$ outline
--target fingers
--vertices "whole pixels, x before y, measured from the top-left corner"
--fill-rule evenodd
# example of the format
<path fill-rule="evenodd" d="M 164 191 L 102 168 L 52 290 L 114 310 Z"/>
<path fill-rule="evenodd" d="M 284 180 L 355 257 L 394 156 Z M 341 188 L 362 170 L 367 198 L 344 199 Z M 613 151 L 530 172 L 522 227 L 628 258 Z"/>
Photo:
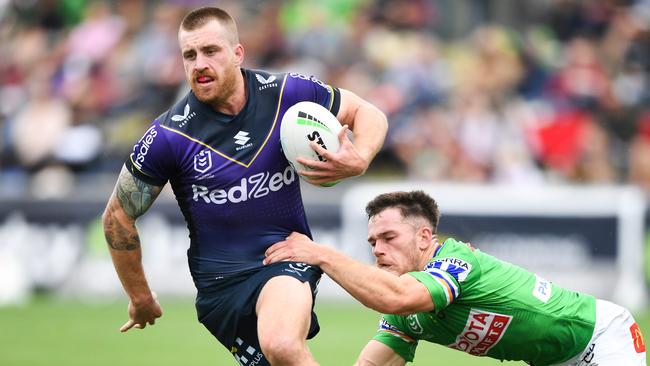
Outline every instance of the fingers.
<path fill-rule="evenodd" d="M 120 328 L 120 332 L 126 332 L 133 327 L 136 323 L 131 319 L 130 319 L 121 327 Z"/>
<path fill-rule="evenodd" d="M 265 256 L 268 257 L 270 256 L 278 250 L 284 245 L 285 245 L 285 241 L 281 241 L 270 246 L 265 252 Z"/>
<path fill-rule="evenodd" d="M 266 265 L 277 262 L 282 261 L 287 261 L 294 260 L 295 252 L 293 249 L 302 240 L 310 240 L 307 236 L 301 233 L 296 232 L 292 232 L 285 240 L 274 244 L 269 247 L 265 252 L 265 257 L 263 260 L 263 264 Z"/>
<path fill-rule="evenodd" d="M 141 323 L 136 323 L 134 320 L 130 319 L 121 327 L 120 328 L 120 332 L 126 332 L 132 328 L 143 329 L 148 325 L 146 324 L 153 325 L 155 324 L 155 319 L 153 319 L 147 322 Z"/>
<path fill-rule="evenodd" d="M 313 160 L 308 158 L 302 157 L 297 157 L 297 162 L 309 169 L 313 169 L 317 170 L 322 169 L 326 169 L 329 161 L 333 160 L 333 154 L 329 150 L 325 149 L 319 145 L 314 142 L 310 142 L 310 147 L 326 160 L 322 161 L 315 159 Z"/>
<path fill-rule="evenodd" d="M 291 256 L 286 251 L 282 250 L 277 250 L 264 258 L 263 263 L 266 265 L 274 263 L 281 261 L 286 261 L 291 260 Z"/>
<path fill-rule="evenodd" d="M 287 238 L 287 240 L 296 239 L 303 237 L 305 237 L 307 236 L 301 233 L 293 231 Z"/>
<path fill-rule="evenodd" d="M 347 125 L 343 125 L 341 130 L 339 131 L 338 136 L 339 141 L 341 144 L 341 145 L 347 141 L 349 141 L 349 139 L 347 136 L 347 132 L 349 128 L 350 127 L 346 124 Z"/>

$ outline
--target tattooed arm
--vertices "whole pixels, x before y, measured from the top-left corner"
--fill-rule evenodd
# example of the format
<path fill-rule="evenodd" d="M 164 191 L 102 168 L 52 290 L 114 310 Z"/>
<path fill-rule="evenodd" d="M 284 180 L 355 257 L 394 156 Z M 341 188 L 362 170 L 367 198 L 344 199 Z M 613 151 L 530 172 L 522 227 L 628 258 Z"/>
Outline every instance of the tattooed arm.
<path fill-rule="evenodd" d="M 136 219 L 147 211 L 161 191 L 162 187 L 150 185 L 133 176 L 124 166 L 118 178 L 116 186 L 103 215 L 104 232 L 115 269 L 126 292 L 130 299 L 128 308 L 129 320 L 119 330 L 125 332 L 133 327 L 142 329 L 148 324 L 154 325 L 156 318 L 162 317 L 162 311 L 154 293 L 149 288 L 142 265 L 142 256 L 139 237 L 135 224 Z"/>

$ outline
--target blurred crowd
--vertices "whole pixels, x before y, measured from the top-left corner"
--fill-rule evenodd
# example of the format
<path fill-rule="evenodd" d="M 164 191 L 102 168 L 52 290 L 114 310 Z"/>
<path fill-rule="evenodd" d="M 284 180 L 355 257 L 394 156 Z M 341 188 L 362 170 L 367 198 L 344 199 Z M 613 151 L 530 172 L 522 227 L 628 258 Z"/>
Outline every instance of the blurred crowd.
<path fill-rule="evenodd" d="M 390 128 L 386 144 L 367 174 L 375 176 L 395 176 L 429 181 L 494 182 L 510 184 L 587 183 L 635 184 L 650 192 L 650 0 L 319 0 L 254 1 L 146 0 L 0 0 L 0 192 L 52 197 L 69 195 L 75 186 L 106 172 L 115 175 L 148 124 L 187 91 L 177 39 L 178 23 L 191 8 L 209 4 L 223 7 L 236 17 L 246 54 L 245 67 L 312 74 L 332 85 L 352 90 L 377 105 L 389 116 Z"/>

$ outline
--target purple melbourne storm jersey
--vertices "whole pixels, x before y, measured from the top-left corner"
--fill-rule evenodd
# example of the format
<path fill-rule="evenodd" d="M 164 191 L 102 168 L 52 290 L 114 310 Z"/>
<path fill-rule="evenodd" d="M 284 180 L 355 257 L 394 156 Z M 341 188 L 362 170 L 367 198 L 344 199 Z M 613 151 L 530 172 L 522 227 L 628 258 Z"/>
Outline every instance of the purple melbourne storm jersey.
<path fill-rule="evenodd" d="M 273 74 L 258 70 L 242 70 L 249 96 L 240 114 L 233 116 L 220 113 L 199 101 L 191 91 L 174 106 L 155 120 L 136 144 L 126 163 L 128 170 L 136 177 L 150 184 L 162 186 L 169 181 L 188 226 L 190 237 L 188 256 L 191 274 L 198 289 L 210 286 L 216 276 L 261 267 L 265 251 L 270 245 L 285 239 L 293 230 L 310 236 L 301 196 L 298 176 L 286 159 L 281 149 L 280 138 L 280 124 L 285 111 L 299 101 L 312 101 L 324 106 L 336 116 L 340 102 L 340 91 L 314 78 L 293 73 Z"/>

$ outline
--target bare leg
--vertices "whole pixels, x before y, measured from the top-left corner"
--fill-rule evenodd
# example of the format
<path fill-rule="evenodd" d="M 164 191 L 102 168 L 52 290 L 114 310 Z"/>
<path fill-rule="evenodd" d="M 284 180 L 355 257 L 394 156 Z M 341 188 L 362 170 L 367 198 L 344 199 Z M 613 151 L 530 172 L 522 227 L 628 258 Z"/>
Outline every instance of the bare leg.
<path fill-rule="evenodd" d="M 264 285 L 257 302 L 256 309 L 258 320 L 257 328 L 260 345 L 265 356 L 273 366 L 305 366 L 318 365 L 306 345 L 306 337 L 309 330 L 312 302 L 312 296 L 309 283 L 300 281 L 290 276 L 279 276 L 271 279 Z"/>

